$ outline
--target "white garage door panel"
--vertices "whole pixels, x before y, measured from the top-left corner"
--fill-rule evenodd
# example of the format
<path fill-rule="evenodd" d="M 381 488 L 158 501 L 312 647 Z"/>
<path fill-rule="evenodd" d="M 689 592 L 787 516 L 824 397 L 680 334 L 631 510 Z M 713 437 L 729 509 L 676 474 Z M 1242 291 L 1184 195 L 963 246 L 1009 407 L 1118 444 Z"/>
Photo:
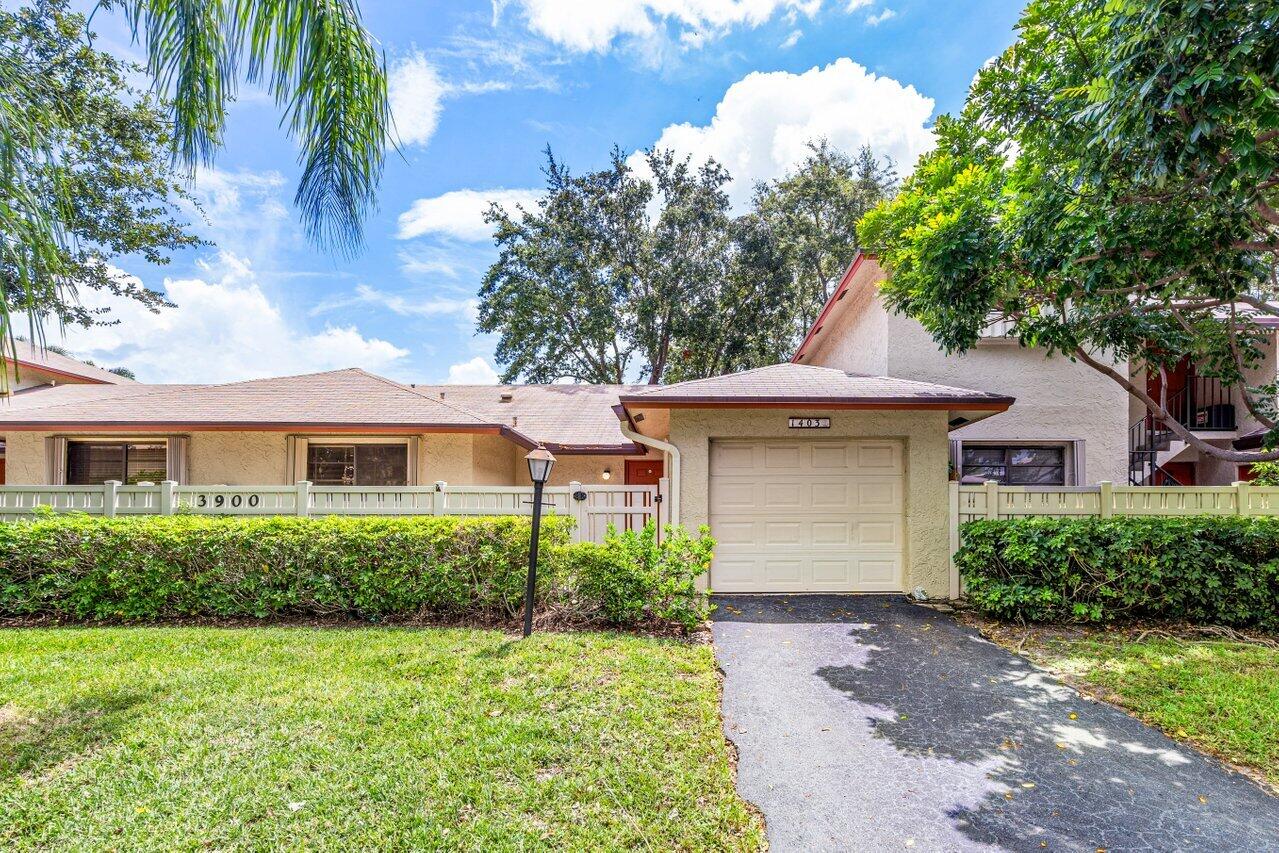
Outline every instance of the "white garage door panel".
<path fill-rule="evenodd" d="M 901 442 L 883 440 L 712 441 L 710 456 L 710 518 L 717 545 L 710 585 L 718 591 L 900 591 L 905 544 L 903 455 Z"/>

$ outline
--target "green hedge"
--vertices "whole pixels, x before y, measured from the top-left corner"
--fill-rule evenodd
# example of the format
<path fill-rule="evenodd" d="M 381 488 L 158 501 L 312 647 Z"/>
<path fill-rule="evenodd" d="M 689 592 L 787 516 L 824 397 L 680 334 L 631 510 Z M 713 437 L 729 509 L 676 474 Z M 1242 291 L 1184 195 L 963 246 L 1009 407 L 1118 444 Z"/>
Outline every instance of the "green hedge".
<path fill-rule="evenodd" d="M 1055 519 L 1043 518 L 973 522 L 963 527 L 963 546 L 955 557 L 971 603 L 984 612 L 1005 619 L 1102 623 L 1133 618 L 1189 620 L 1197 623 L 1279 630 L 1279 519 L 1220 516 Z"/>
<path fill-rule="evenodd" d="M 522 609 L 530 528 L 526 517 L 323 518 L 174 516 L 106 519 L 79 515 L 47 516 L 28 522 L 0 524 L 0 616 L 132 621 L 194 617 L 260 617 L 339 614 L 374 620 L 407 615 L 502 619 L 517 615 Z M 653 532 L 613 534 L 605 545 L 569 544 L 572 520 L 553 516 L 543 519 L 537 607 L 564 621 L 633 625 L 655 620 L 690 627 L 705 616 L 708 604 L 691 582 L 709 560 L 709 539 L 702 553 L 681 544 L 687 555 L 705 560 L 696 565 L 682 563 L 670 548 L 656 548 L 657 560 L 637 554 L 637 545 Z M 671 542 L 702 542 L 677 534 Z"/>

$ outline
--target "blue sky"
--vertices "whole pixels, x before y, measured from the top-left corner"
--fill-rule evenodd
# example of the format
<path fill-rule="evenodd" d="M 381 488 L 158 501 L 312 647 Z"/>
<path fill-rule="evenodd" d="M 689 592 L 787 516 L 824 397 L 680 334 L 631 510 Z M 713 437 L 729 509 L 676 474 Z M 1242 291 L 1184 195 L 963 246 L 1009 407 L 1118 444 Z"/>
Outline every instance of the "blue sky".
<path fill-rule="evenodd" d="M 386 52 L 401 152 L 390 156 L 364 251 L 350 261 L 327 256 L 305 243 L 290 202 L 297 173 L 294 146 L 278 128 L 275 106 L 258 92 L 244 90 L 232 110 L 226 148 L 194 184 L 209 221 L 195 220 L 195 229 L 217 247 L 181 253 L 164 269 L 122 258 L 120 268 L 168 294 L 179 306 L 157 316 L 87 293 L 85 301 L 112 306 L 119 325 L 67 334 L 66 346 L 102 365 L 129 365 L 144 382 L 215 382 L 357 365 L 408 382 L 493 381 L 493 340 L 474 334 L 475 292 L 495 253 L 478 216 L 489 198 L 510 202 L 531 198 L 541 183 L 542 150 L 548 145 L 577 172 L 603 165 L 613 143 L 631 151 L 661 143 L 698 159 L 714 155 L 735 174 L 734 199 L 744 200 L 753 181 L 775 177 L 795 163 L 806 140 L 823 135 L 848 150 L 865 143 L 897 160 L 903 173 L 927 147 L 935 115 L 959 108 L 975 71 L 1012 42 L 1018 3 L 909 0 L 501 0 L 494 2 L 395 2 L 364 0 L 365 23 Z M 98 13 L 99 46 L 126 54 L 134 52 L 119 21 Z"/>

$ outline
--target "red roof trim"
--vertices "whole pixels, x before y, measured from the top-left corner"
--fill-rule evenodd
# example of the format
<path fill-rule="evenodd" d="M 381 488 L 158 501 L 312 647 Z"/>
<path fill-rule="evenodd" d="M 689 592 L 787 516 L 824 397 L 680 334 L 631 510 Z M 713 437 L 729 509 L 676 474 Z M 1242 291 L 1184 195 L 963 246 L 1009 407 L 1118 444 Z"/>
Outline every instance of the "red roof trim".
<path fill-rule="evenodd" d="M 801 344 L 790 360 L 793 363 L 799 363 L 809 345 L 820 331 L 834 308 L 848 288 L 853 277 L 864 260 L 876 260 L 876 256 L 870 253 L 859 251 L 841 278 L 839 284 L 832 293 Z"/>
<path fill-rule="evenodd" d="M 622 397 L 622 405 L 642 405 L 659 409 L 686 408 L 797 408 L 843 410 L 869 409 L 880 410 L 955 409 L 999 412 L 1007 410 L 1015 401 L 1012 397 L 967 398 L 963 397 L 871 397 L 851 399 L 812 397 L 695 397 L 663 398 L 646 396 L 637 398 Z"/>
<path fill-rule="evenodd" d="M 116 384 L 133 384 L 124 382 L 114 383 L 106 379 L 54 368 L 45 364 L 18 359 L 11 359 L 9 362 L 19 367 L 42 373 L 78 380 L 83 384 L 101 384 L 105 385 Z"/>

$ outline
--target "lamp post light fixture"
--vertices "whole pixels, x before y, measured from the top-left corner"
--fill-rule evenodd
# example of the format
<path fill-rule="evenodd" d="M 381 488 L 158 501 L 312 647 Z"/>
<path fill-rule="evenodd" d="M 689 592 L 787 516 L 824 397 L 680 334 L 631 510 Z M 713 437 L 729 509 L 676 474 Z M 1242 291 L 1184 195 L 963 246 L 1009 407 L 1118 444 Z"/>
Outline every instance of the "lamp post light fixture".
<path fill-rule="evenodd" d="M 524 637 L 529 637 L 532 632 L 533 609 L 536 581 L 536 571 L 538 555 L 539 533 L 543 490 L 555 461 L 555 457 L 540 445 L 526 456 L 531 480 L 533 484 L 533 499 L 529 564 L 526 587 L 523 632 Z"/>

